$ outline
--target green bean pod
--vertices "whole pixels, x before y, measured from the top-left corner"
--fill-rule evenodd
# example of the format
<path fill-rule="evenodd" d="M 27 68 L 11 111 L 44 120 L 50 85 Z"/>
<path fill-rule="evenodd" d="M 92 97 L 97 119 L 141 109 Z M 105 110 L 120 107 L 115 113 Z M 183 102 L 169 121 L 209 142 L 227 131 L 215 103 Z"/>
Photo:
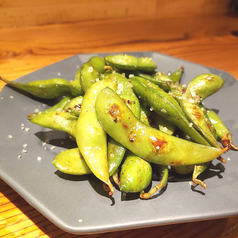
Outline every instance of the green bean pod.
<path fill-rule="evenodd" d="M 95 106 L 97 118 L 100 123 L 106 132 L 113 138 L 135 154 L 136 155 L 150 162 L 158 164 L 175 166 L 176 165 L 190 165 L 204 163 L 213 160 L 228 150 L 228 148 L 217 149 L 217 148 L 206 146 L 191 142 L 169 135 L 147 126 L 138 120 L 117 94 L 111 89 L 107 87 L 98 94 Z"/>
<path fill-rule="evenodd" d="M 94 175 L 102 181 L 109 186 L 110 194 L 113 194 L 113 186 L 109 179 L 109 175 L 107 153 L 107 135 L 106 133 L 98 122 L 95 110 L 95 103 L 97 96 L 101 90 L 107 86 L 116 90 L 117 86 L 116 82 L 103 80 L 95 83 L 86 91 L 81 108 L 81 112 L 77 122 L 76 133 L 76 141 L 80 152 L 83 156 L 88 166 Z"/>
<path fill-rule="evenodd" d="M 147 188 L 150 183 L 152 179 L 152 168 L 150 164 L 144 160 L 137 156 L 133 154 L 130 154 L 126 156 L 125 160 L 122 165 L 120 173 L 120 191 L 127 193 L 135 193 L 140 192 Z"/>
<path fill-rule="evenodd" d="M 66 174 L 77 175 L 83 175 L 90 174 L 92 173 L 85 161 L 78 148 L 75 148 L 63 151 L 62 151 L 57 155 L 51 163 L 60 171 Z"/>
<path fill-rule="evenodd" d="M 142 78 L 138 77 L 131 77 L 130 80 L 133 86 L 134 91 L 139 98 L 144 100 L 154 111 L 171 123 L 175 125 L 183 131 L 185 132 L 197 143 L 209 145 L 209 144 L 193 127 L 187 119 L 177 101 L 171 96 L 165 92 L 156 85 Z"/>

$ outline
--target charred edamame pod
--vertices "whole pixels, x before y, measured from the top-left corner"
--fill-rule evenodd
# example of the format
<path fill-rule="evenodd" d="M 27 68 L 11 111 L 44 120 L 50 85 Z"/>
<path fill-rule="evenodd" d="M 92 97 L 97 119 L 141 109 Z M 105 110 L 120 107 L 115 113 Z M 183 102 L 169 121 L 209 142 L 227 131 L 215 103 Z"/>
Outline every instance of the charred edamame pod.
<path fill-rule="evenodd" d="M 67 102 L 62 109 L 62 110 L 66 112 L 70 112 L 72 114 L 76 116 L 79 116 L 81 111 L 81 107 L 83 100 L 83 96 L 80 96 L 76 97 Z"/>
<path fill-rule="evenodd" d="M 144 100 L 154 111 L 171 123 L 175 125 L 179 128 L 185 132 L 197 143 L 209 145 L 209 144 L 193 127 L 187 119 L 184 114 L 180 106 L 176 100 L 171 96 L 165 92 L 156 85 L 151 82 L 147 82 L 145 79 L 138 77 L 131 77 L 130 80 L 133 86 L 134 91 L 139 98 Z"/>
<path fill-rule="evenodd" d="M 145 125 L 138 120 L 124 103 L 122 99 L 111 89 L 107 87 L 102 90 L 98 95 L 95 105 L 96 112 L 98 120 L 106 132 L 112 137 L 131 151 L 136 155 L 150 162 L 165 165 L 190 165 L 204 163 L 213 160 L 228 150 L 228 147 L 220 149 L 191 142 L 172 136 L 166 134 Z M 186 150 L 182 149 L 186 147 Z"/>
<path fill-rule="evenodd" d="M 226 127 L 224 123 L 216 113 L 212 110 L 207 110 L 207 114 L 215 128 L 216 132 L 218 136 L 221 141 L 222 145 L 226 147 L 226 146 L 230 146 L 232 149 L 237 150 L 238 150 L 238 147 L 233 144 L 232 141 L 232 135 L 228 128 Z"/>

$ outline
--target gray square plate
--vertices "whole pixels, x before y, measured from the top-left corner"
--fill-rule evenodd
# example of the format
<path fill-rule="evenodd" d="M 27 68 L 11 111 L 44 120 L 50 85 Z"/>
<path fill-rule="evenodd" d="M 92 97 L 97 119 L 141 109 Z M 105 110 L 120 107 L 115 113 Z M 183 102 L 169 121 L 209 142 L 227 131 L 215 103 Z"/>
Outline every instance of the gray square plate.
<path fill-rule="evenodd" d="M 77 146 L 74 142 L 69 140 L 64 133 L 43 128 L 27 121 L 27 114 L 32 113 L 37 109 L 44 110 L 46 102 L 41 102 L 19 93 L 8 87 L 4 87 L 0 94 L 0 106 L 1 110 L 0 123 L 0 177 L 14 189 L 29 203 L 60 228 L 70 233 L 79 234 L 84 234 L 150 226 L 226 217 L 238 214 L 238 204 L 237 200 L 238 194 L 238 152 L 231 151 L 224 155 L 228 163 L 224 165 L 217 160 L 212 162 L 212 168 L 202 174 L 208 187 L 204 191 L 200 186 L 192 190 L 188 180 L 177 182 L 170 182 L 163 194 L 158 194 L 149 200 L 142 200 L 138 198 L 138 194 L 123 196 L 117 189 L 111 198 L 103 191 L 101 182 L 91 176 L 73 176 L 65 175 L 57 171 L 51 162 L 60 151 Z M 205 106 L 217 110 L 220 116 L 233 134 L 234 143 L 238 145 L 238 113 L 237 109 L 238 101 L 237 95 L 238 89 L 238 83 L 235 78 L 225 72 L 154 52 L 130 52 L 136 56 L 145 56 L 152 57 L 157 64 L 159 71 L 172 72 L 180 66 L 184 66 L 185 72 L 182 79 L 182 83 L 187 83 L 200 73 L 214 73 L 220 75 L 225 81 L 223 88 L 218 92 L 205 100 Z M 85 54 L 72 57 L 39 70 L 16 80 L 22 82 L 58 77 L 73 80 L 75 73 L 82 64 L 90 58 L 92 54 Z M 45 145 L 41 144 L 48 138 L 49 143 Z M 22 152 L 25 142 L 27 153 Z M 13 135 L 12 139 L 8 139 L 8 135 Z M 42 160 L 38 160 L 37 156 L 41 156 Z M 23 130 L 30 127 L 30 131 Z M 98 54 L 102 56 L 107 54 Z"/>

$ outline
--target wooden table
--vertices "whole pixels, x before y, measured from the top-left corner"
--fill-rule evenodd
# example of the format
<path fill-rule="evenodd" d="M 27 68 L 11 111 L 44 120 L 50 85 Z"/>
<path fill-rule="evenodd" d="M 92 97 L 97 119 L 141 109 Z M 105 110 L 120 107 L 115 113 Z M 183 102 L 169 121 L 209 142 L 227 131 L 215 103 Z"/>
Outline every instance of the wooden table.
<path fill-rule="evenodd" d="M 27 26 L 14 28 L 8 27 L 0 29 L 0 73 L 2 77 L 12 80 L 38 69 L 76 54 L 87 53 L 133 51 L 155 51 L 223 70 L 228 72 L 238 79 L 238 18 L 234 15 L 221 14 L 216 16 L 207 14 L 202 16 L 191 15 L 175 16 L 168 18 L 159 18 L 154 16 L 120 18 L 101 20 L 72 22 L 61 24 Z M 82 237 L 65 233 L 49 221 L 31 206 L 3 181 L 0 179 L 0 237 Z M 212 238 L 219 237 L 233 238 L 238 236 L 238 217 L 230 217 L 221 219 L 170 225 L 100 234 L 89 235 L 86 237 L 145 237 L 148 233 L 150 237 L 208 237 Z M 0 83 L 1 88 L 5 85 Z"/>

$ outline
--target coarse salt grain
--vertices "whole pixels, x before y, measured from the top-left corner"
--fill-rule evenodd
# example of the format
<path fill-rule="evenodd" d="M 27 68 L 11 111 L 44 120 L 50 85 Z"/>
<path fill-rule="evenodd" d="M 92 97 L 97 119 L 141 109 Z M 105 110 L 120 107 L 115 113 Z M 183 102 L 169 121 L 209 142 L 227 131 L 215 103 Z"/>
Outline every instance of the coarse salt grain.
<path fill-rule="evenodd" d="M 46 144 L 46 142 L 43 142 L 42 145 L 45 146 Z"/>
<path fill-rule="evenodd" d="M 166 113 L 167 111 L 165 109 L 161 109 L 161 112 Z"/>
<path fill-rule="evenodd" d="M 9 97 L 12 99 L 15 97 L 11 96 Z"/>
<path fill-rule="evenodd" d="M 35 113 L 38 113 L 39 111 L 39 109 L 35 109 Z"/>
<path fill-rule="evenodd" d="M 18 159 L 19 159 L 23 156 L 20 155 L 18 155 Z"/>
<path fill-rule="evenodd" d="M 26 126 L 25 131 L 29 131 L 31 129 L 27 127 Z"/>
<path fill-rule="evenodd" d="M 57 147 L 53 146 L 49 149 L 53 150 Z"/>
<path fill-rule="evenodd" d="M 9 140 L 10 139 L 13 139 L 13 136 L 12 135 L 8 135 Z"/>
<path fill-rule="evenodd" d="M 37 158 L 38 161 L 41 161 L 42 159 L 41 155 L 40 157 L 39 155 Z"/>
<path fill-rule="evenodd" d="M 26 142 L 24 145 L 23 143 L 23 147 L 26 148 L 27 146 Z"/>
<path fill-rule="evenodd" d="M 80 223 L 84 220 L 82 219 L 78 219 L 78 223 L 79 221 Z"/>
<path fill-rule="evenodd" d="M 61 73 L 59 71 L 57 75 L 60 76 L 61 76 Z"/>
<path fill-rule="evenodd" d="M 27 151 L 28 150 L 24 149 L 23 148 L 22 153 L 27 153 Z"/>
<path fill-rule="evenodd" d="M 192 127 L 193 125 L 193 123 L 191 123 L 190 122 L 189 127 Z"/>

